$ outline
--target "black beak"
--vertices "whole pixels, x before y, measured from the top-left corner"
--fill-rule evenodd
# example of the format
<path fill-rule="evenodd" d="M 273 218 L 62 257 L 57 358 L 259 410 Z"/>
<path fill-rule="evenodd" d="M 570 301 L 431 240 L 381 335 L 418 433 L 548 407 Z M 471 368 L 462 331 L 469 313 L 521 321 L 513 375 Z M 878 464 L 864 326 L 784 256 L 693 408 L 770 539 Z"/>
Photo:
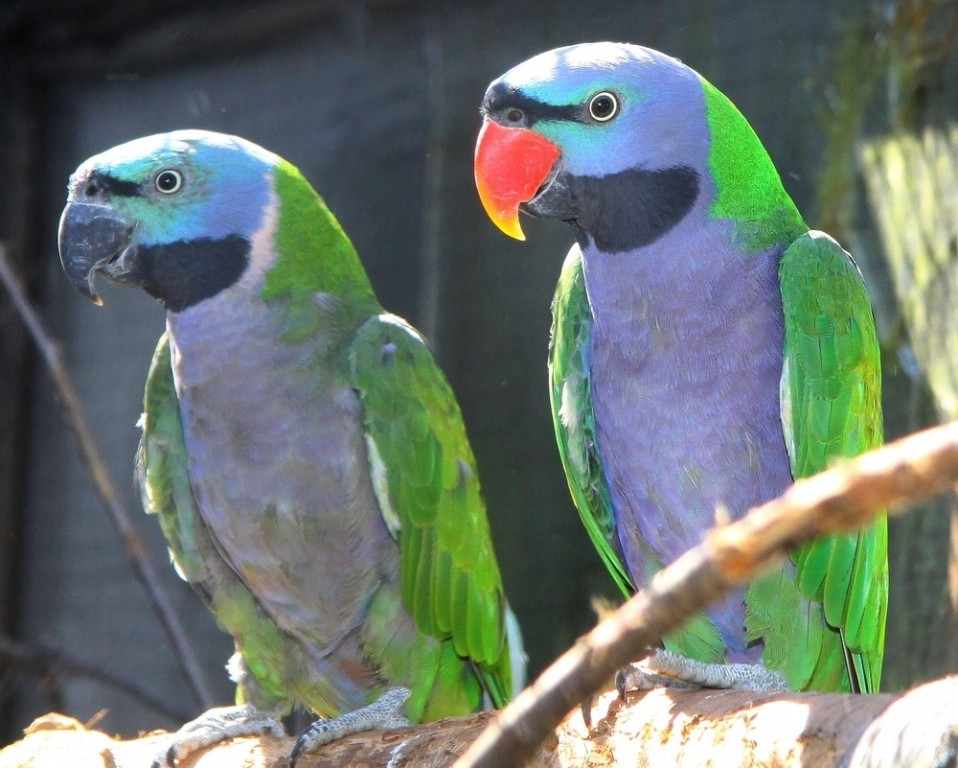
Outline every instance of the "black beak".
<path fill-rule="evenodd" d="M 110 278 L 110 266 L 129 244 L 135 226 L 108 206 L 84 203 L 69 202 L 62 213 L 59 228 L 59 249 L 62 266 L 71 282 L 83 295 L 98 305 L 103 304 L 94 288 L 94 280 L 98 271 L 105 271 Z"/>

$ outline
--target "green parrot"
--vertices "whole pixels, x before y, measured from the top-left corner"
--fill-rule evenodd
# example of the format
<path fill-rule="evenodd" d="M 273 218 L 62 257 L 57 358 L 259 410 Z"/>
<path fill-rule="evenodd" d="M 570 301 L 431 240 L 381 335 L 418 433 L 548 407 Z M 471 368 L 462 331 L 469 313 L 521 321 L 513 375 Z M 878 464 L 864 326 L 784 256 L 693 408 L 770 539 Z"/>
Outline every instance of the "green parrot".
<path fill-rule="evenodd" d="M 487 213 L 509 235 L 522 239 L 518 210 L 571 224 L 577 241 L 565 261 L 555 294 L 548 380 L 558 446 L 575 504 L 595 546 L 624 595 L 647 584 L 652 575 L 698 542 L 720 516 L 735 519 L 838 458 L 853 456 L 882 443 L 879 349 L 870 302 L 858 267 L 834 239 L 805 225 L 759 139 L 736 107 L 699 74 L 672 57 L 634 44 L 588 43 L 547 51 L 511 69 L 487 88 L 475 161 L 477 187 Z M 887 525 L 883 515 L 873 525 L 853 534 L 826 537 L 796 549 L 781 569 L 755 580 L 669 634 L 630 684 L 656 684 L 675 679 L 716 687 L 875 692 L 879 690 L 888 596 Z"/>
<path fill-rule="evenodd" d="M 98 304 L 94 276 L 144 290 L 166 307 L 166 332 L 159 341 L 147 379 L 138 472 L 146 510 L 157 515 L 177 568 L 236 641 L 229 668 L 237 686 L 237 705 L 208 712 L 179 730 L 165 758 L 168 763 L 225 737 L 271 730 L 283 733 L 275 718 L 298 706 L 324 718 L 302 733 L 292 758 L 352 730 L 406 724 L 471 713 L 487 702 L 501 707 L 521 683 L 524 660 L 517 626 L 507 606 L 472 454 L 456 399 L 422 337 L 401 318 L 383 312 L 352 243 L 309 183 L 291 163 L 241 138 L 190 129 L 138 139 L 92 157 L 73 173 L 58 235 L 62 264 L 73 285 Z"/>

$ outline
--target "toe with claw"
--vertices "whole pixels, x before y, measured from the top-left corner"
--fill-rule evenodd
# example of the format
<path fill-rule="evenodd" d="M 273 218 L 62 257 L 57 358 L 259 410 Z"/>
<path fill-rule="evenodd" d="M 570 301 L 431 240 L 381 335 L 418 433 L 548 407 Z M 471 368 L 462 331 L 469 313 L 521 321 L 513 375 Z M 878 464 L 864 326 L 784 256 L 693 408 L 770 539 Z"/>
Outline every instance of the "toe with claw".
<path fill-rule="evenodd" d="M 700 688 L 697 684 L 663 674 L 659 674 L 647 665 L 643 664 L 629 665 L 617 671 L 615 678 L 615 685 L 621 700 L 626 700 L 628 691 L 635 690 L 646 691 L 664 687 L 682 689 L 691 689 Z"/>
<path fill-rule="evenodd" d="M 787 683 L 782 675 L 759 664 L 733 663 L 726 664 L 701 662 L 663 649 L 656 649 L 640 664 L 624 668 L 616 674 L 616 686 L 622 699 L 629 690 L 647 690 L 660 687 L 691 689 L 701 688 L 746 690 L 771 692 L 788 690 Z"/>
<path fill-rule="evenodd" d="M 315 721 L 299 736 L 290 757 L 290 768 L 294 768 L 299 757 L 315 750 L 321 746 L 353 733 L 376 729 L 392 729 L 408 727 L 410 723 L 404 712 L 403 704 L 410 695 L 409 689 L 400 687 L 387 689 L 374 703 L 332 719 Z"/>
<path fill-rule="evenodd" d="M 236 706 L 222 707 L 211 709 L 184 725 L 174 734 L 172 743 L 167 750 L 153 761 L 152 768 L 175 768 L 177 761 L 201 749 L 234 737 L 270 734 L 278 738 L 285 735 L 285 730 L 282 724 L 273 714 L 266 713 L 248 704 Z"/>

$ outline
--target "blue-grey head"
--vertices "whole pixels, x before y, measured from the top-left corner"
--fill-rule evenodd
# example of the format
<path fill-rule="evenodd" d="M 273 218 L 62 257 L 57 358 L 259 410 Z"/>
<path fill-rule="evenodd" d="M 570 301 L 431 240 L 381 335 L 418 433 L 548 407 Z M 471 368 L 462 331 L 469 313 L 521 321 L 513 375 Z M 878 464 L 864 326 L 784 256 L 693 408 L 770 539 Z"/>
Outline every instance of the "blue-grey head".
<path fill-rule="evenodd" d="M 67 203 L 60 220 L 59 243 L 62 264 L 72 283 L 90 299 L 100 304 L 93 282 L 98 273 L 116 284 L 140 286 L 172 311 L 182 310 L 234 284 L 248 267 L 253 236 L 263 225 L 271 205 L 273 169 L 281 158 L 242 138 L 206 131 L 183 130 L 145 137 L 114 147 L 83 162 L 70 179 Z"/>
<path fill-rule="evenodd" d="M 487 213 L 508 234 L 521 238 L 517 210 L 567 221 L 605 250 L 616 251 L 639 246 L 662 235 L 691 209 L 700 191 L 702 176 L 708 172 L 709 138 L 703 81 L 697 73 L 676 59 L 642 46 L 606 42 L 579 44 L 548 51 L 519 64 L 491 83 L 482 103 L 484 123 L 476 149 L 476 182 Z"/>

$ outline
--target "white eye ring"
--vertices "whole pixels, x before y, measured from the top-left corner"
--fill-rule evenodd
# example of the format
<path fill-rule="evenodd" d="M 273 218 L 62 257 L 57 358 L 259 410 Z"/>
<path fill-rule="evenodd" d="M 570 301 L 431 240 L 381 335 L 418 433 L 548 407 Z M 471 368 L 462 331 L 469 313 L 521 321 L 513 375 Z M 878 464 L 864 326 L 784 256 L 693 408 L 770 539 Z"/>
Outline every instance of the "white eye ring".
<path fill-rule="evenodd" d="M 183 182 L 183 176 L 179 171 L 172 169 L 166 169 L 160 171 L 155 178 L 154 184 L 157 191 L 163 194 L 169 195 L 177 192 L 182 188 Z"/>
<path fill-rule="evenodd" d="M 608 91 L 602 91 L 592 96 L 588 105 L 590 117 L 599 122 L 605 122 L 611 120 L 618 112 L 619 105 L 616 95 Z"/>

